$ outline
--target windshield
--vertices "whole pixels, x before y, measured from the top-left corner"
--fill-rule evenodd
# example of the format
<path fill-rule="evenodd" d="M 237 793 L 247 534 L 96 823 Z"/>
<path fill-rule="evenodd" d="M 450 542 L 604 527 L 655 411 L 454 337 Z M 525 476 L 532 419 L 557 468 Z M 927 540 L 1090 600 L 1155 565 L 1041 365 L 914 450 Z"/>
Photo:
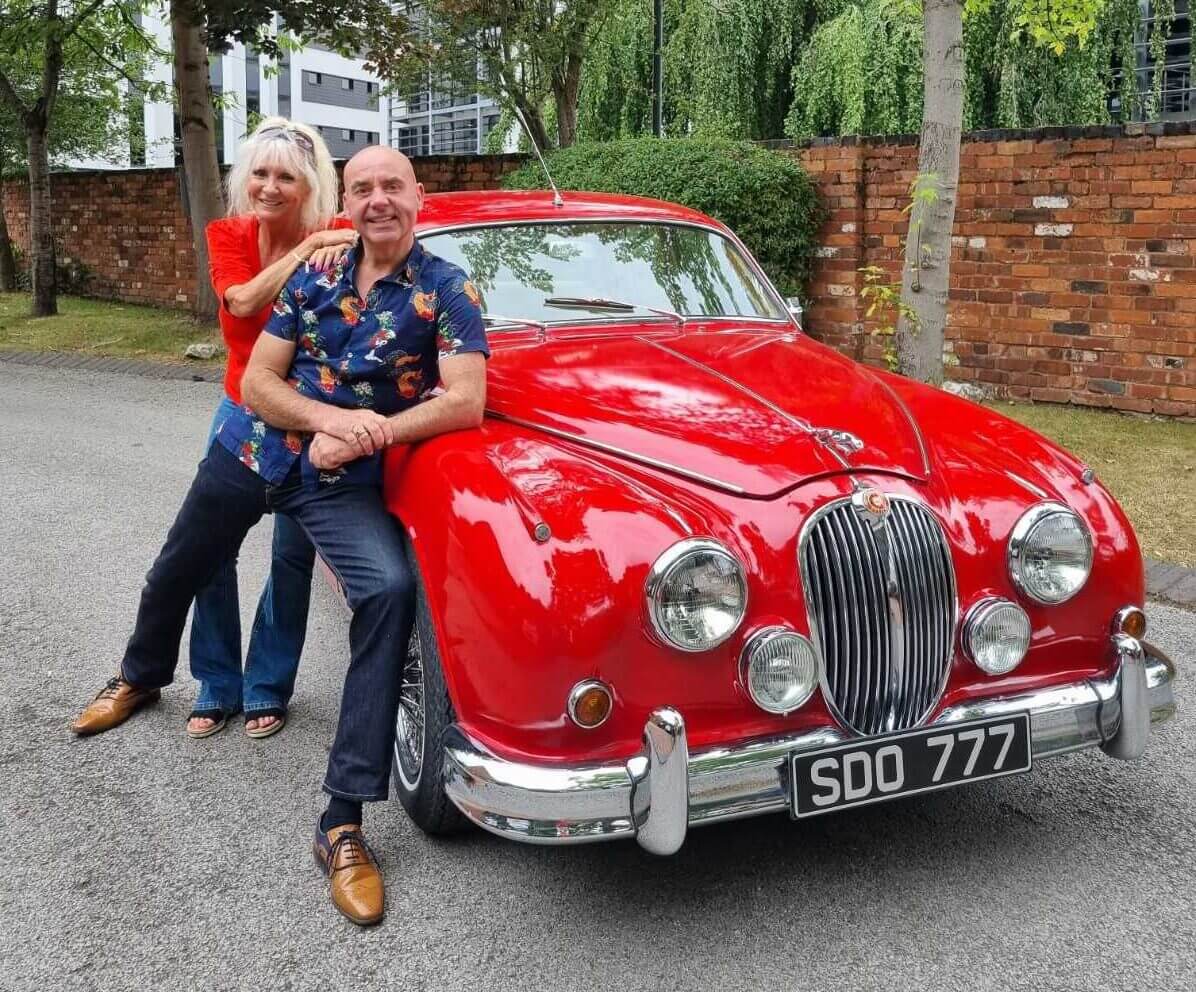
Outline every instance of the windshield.
<path fill-rule="evenodd" d="M 779 302 L 731 241 L 715 232 L 681 225 L 615 222 L 529 224 L 461 230 L 420 237 L 425 249 L 464 268 L 481 294 L 485 313 L 546 322 L 618 319 L 622 314 L 586 305 L 589 300 L 608 300 L 635 305 L 629 312 L 639 319 L 655 317 L 650 307 L 690 317 L 740 316 L 787 320 Z"/>

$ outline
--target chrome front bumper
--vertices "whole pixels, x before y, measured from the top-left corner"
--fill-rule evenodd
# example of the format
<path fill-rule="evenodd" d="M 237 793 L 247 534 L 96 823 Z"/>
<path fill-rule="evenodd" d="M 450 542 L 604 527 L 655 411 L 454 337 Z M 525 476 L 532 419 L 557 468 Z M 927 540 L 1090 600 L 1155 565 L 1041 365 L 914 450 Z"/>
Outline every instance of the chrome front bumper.
<path fill-rule="evenodd" d="M 634 836 L 644 849 L 657 854 L 673 854 L 683 843 L 688 827 L 789 809 L 787 757 L 794 752 L 841 742 L 848 736 L 833 725 L 796 735 L 753 740 L 689 753 L 683 715 L 668 706 L 653 712 L 645 725 L 643 751 L 623 763 L 565 767 L 512 762 L 493 755 L 454 726 L 445 733 L 445 783 L 449 796 L 468 818 L 485 829 L 510 839 L 541 844 L 580 843 Z M 1034 759 L 1097 746 L 1116 758 L 1131 759 L 1141 756 L 1152 724 L 1174 716 L 1174 665 L 1160 650 L 1122 634 L 1113 638 L 1119 664 L 1109 680 L 1090 680 L 1030 693 L 974 701 L 944 709 L 931 723 L 942 724 L 1029 711 Z"/>

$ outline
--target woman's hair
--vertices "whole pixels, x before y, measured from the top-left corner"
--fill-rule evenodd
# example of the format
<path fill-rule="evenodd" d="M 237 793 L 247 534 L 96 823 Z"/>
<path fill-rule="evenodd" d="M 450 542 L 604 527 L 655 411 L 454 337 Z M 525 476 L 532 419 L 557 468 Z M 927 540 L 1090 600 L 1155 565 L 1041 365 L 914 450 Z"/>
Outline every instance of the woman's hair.
<path fill-rule="evenodd" d="M 227 176 L 226 184 L 229 215 L 246 214 L 252 210 L 248 195 L 248 181 L 254 170 L 264 164 L 278 164 L 306 180 L 309 192 L 301 208 L 301 224 L 306 231 L 324 229 L 337 212 L 339 181 L 330 153 L 319 134 L 307 125 L 275 116 L 264 119 L 240 147 L 234 164 Z"/>

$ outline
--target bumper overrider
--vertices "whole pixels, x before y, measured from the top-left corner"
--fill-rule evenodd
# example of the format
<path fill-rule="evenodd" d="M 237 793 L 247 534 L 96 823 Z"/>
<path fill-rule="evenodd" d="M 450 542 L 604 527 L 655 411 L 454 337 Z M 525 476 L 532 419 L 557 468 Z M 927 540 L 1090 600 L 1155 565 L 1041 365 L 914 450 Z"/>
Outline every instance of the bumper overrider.
<path fill-rule="evenodd" d="M 642 752 L 621 763 L 553 766 L 514 762 L 493 755 L 453 725 L 444 738 L 446 792 L 472 822 L 500 836 L 531 843 L 566 844 L 634 837 L 648 852 L 665 855 L 677 852 L 691 826 L 787 810 L 790 806 L 787 758 L 795 752 L 836 744 L 849 738 L 837 725 L 792 735 L 749 740 L 730 746 L 717 746 L 690 753 L 683 715 L 667 705 L 654 711 L 645 723 Z M 1113 757 L 1129 761 L 1142 756 L 1153 724 L 1174 716 L 1174 663 L 1157 649 L 1122 633 L 1112 638 L 1118 664 L 1108 680 L 1087 680 L 1028 693 L 975 700 L 940 711 L 930 725 L 947 724 L 1027 711 L 1030 715 L 1032 756 L 1036 759 L 1097 746 Z"/>

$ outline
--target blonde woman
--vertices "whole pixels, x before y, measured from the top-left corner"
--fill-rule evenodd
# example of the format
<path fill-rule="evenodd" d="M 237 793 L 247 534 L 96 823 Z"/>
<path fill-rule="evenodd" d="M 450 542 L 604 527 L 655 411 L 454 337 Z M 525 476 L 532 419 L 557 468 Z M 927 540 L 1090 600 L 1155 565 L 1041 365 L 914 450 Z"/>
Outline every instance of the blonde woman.
<path fill-rule="evenodd" d="M 242 145 L 227 179 L 229 217 L 211 223 L 206 230 L 212 284 L 220 303 L 219 318 L 228 353 L 224 395 L 212 423 L 207 447 L 231 412 L 241 403 L 240 382 L 250 353 L 281 289 L 299 266 L 329 269 L 357 238 L 348 221 L 336 218 L 339 182 L 330 154 L 318 133 L 306 126 L 277 116 L 264 120 Z M 270 576 L 261 595 L 242 672 L 240 615 L 235 559 L 227 562 L 195 601 L 190 642 L 190 671 L 201 687 L 186 729 L 196 739 L 221 731 L 231 716 L 244 709 L 246 734 L 259 739 L 282 730 L 305 637 L 314 553 L 305 534 L 288 516 L 275 516 Z"/>

